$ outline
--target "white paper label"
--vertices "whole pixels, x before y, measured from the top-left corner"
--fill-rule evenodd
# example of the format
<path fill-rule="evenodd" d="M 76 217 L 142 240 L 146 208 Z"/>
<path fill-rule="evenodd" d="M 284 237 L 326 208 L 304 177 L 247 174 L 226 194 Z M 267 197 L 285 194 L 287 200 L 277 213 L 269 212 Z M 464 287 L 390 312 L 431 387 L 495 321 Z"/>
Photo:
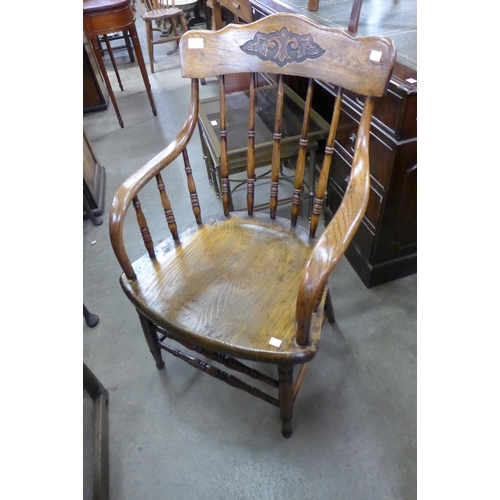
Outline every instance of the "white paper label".
<path fill-rule="evenodd" d="M 416 80 L 412 78 L 409 78 L 405 80 L 409 83 L 417 83 L 417 80 Z"/>
<path fill-rule="evenodd" d="M 273 337 L 272 336 L 268 344 L 270 344 L 276 347 L 280 347 L 282 340 L 277 339 Z"/>
<path fill-rule="evenodd" d="M 203 49 L 204 47 L 204 39 L 202 38 L 188 38 L 188 48 L 193 49 Z"/>
<path fill-rule="evenodd" d="M 377 62 L 380 62 L 382 54 L 382 52 L 380 51 L 372 50 L 370 56 L 370 60 Z"/>
<path fill-rule="evenodd" d="M 212 126 L 217 126 L 218 124 L 216 120 L 213 120 L 210 122 Z"/>

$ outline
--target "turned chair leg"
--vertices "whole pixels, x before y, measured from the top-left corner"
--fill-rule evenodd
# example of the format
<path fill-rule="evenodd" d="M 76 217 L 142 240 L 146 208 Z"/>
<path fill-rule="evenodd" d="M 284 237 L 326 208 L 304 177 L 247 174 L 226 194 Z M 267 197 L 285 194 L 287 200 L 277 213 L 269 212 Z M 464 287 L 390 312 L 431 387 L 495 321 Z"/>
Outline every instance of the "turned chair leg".
<path fill-rule="evenodd" d="M 150 67 L 151 73 L 154 73 L 153 44 L 153 34 L 152 25 L 150 21 L 146 21 L 145 24 L 146 31 L 147 45 L 148 55 L 150 63 Z"/>
<path fill-rule="evenodd" d="M 139 316 L 144 335 L 148 344 L 151 353 L 155 361 L 157 368 L 160 369 L 164 368 L 164 363 L 162 358 L 161 349 L 158 342 L 158 335 L 153 323 L 144 316 L 138 311 Z"/>
<path fill-rule="evenodd" d="M 329 323 L 334 325 L 335 321 L 335 318 L 333 304 L 329 288 L 327 288 L 327 294 L 325 302 L 324 310 Z"/>
<path fill-rule="evenodd" d="M 292 431 L 292 427 L 291 423 L 293 414 L 293 406 L 294 400 L 293 393 L 294 391 L 293 376 L 294 365 L 278 365 L 279 389 L 279 403 L 280 415 L 282 423 L 282 433 L 283 437 L 287 438 L 291 437 Z"/>

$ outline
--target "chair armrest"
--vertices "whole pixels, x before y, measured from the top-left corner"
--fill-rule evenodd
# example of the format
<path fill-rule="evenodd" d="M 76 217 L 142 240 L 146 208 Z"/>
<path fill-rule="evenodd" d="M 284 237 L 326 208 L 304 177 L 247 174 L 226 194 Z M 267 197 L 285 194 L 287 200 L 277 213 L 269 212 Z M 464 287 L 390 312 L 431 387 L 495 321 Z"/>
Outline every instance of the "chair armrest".
<path fill-rule="evenodd" d="M 111 204 L 109 218 L 109 227 L 111 243 L 114 252 L 119 263 L 128 279 L 135 279 L 136 275 L 126 252 L 123 237 L 123 225 L 128 208 L 141 189 L 160 172 L 179 156 L 186 147 L 190 140 L 196 125 L 198 117 L 199 97 L 199 90 L 198 79 L 192 79 L 191 88 L 191 98 L 188 116 L 182 128 L 173 141 L 163 150 L 127 179 L 117 190 Z"/>
<path fill-rule="evenodd" d="M 313 314 L 316 310 L 328 278 L 330 274 L 344 254 L 363 218 L 368 202 L 370 190 L 369 151 L 369 134 L 374 101 L 374 97 L 367 97 L 358 131 L 356 142 L 355 151 L 349 183 L 341 205 L 315 245 L 304 270 L 302 279 L 297 298 L 296 319 L 297 344 L 306 346 L 309 342 L 309 334 Z"/>

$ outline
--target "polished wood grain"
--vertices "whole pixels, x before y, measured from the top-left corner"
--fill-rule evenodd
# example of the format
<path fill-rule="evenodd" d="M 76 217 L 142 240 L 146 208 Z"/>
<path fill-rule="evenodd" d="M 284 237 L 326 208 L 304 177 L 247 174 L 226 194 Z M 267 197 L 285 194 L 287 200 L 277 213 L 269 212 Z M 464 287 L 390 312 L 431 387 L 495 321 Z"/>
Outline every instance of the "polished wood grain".
<path fill-rule="evenodd" d="M 248 130 L 248 144 L 247 167 L 247 208 L 249 216 L 253 214 L 255 181 L 255 79 L 255 73 L 250 73 L 249 92 L 249 107 Z"/>
<path fill-rule="evenodd" d="M 191 101 L 186 122 L 174 140 L 164 149 L 124 182 L 117 190 L 111 204 L 109 218 L 111 243 L 116 257 L 126 276 L 130 279 L 135 279 L 136 275 L 126 251 L 123 236 L 123 225 L 129 208 L 134 198 L 141 189 L 169 164 L 178 157 L 187 146 L 195 128 L 198 113 L 199 101 L 199 80 L 193 79 L 191 86 Z"/>
<path fill-rule="evenodd" d="M 276 216 L 278 200 L 279 179 L 281 164 L 281 154 L 282 122 L 283 105 L 284 95 L 284 89 L 283 76 L 279 74 L 278 86 L 278 90 L 276 102 L 275 125 L 274 125 L 272 158 L 271 173 L 270 204 L 270 216 L 273 220 Z"/>
<path fill-rule="evenodd" d="M 179 238 L 177 228 L 177 226 L 169 198 L 166 192 L 165 186 L 162 177 L 159 172 L 156 176 L 158 188 L 160 193 L 160 196 L 166 219 L 168 226 L 174 240 L 178 240 Z"/>
<path fill-rule="evenodd" d="M 297 344 L 306 346 L 310 339 L 310 335 L 312 320 L 318 297 L 322 292 L 329 276 L 343 255 L 360 224 L 368 203 L 370 185 L 369 162 L 368 157 L 370 124 L 374 101 L 372 96 L 366 101 L 356 141 L 356 151 L 346 194 L 337 212 L 316 244 L 303 272 L 302 279 L 297 299 Z"/>
<path fill-rule="evenodd" d="M 340 88 L 338 94 L 335 104 L 329 132 L 324 153 L 324 157 L 319 180 L 316 190 L 316 195 L 314 199 L 312 216 L 310 226 L 310 236 L 313 237 L 315 236 L 320 217 L 322 212 L 324 196 L 326 190 L 334 147 L 334 141 L 336 136 L 342 100 L 342 91 Z"/>
<path fill-rule="evenodd" d="M 394 65 L 393 57 L 395 49 L 393 42 L 388 37 L 356 37 L 345 30 L 323 27 L 301 16 L 290 14 L 273 14 L 254 23 L 243 25 L 230 25 L 217 32 L 209 31 L 190 31 L 182 38 L 179 47 L 182 65 L 181 70 L 182 76 L 189 78 L 206 78 L 226 74 L 253 72 L 306 76 L 346 88 L 363 95 L 382 96 L 388 83 L 387 73 Z M 292 62 L 281 67 L 271 60 L 263 60 L 256 56 L 244 52 L 241 48 L 246 42 L 253 40 L 258 32 L 265 33 L 279 32 L 285 25 L 290 32 L 305 36 L 309 35 L 329 56 L 312 59 L 306 59 L 301 62 Z M 381 52 L 380 61 L 370 60 L 371 51 Z M 189 48 L 201 44 L 203 49 Z"/>
<path fill-rule="evenodd" d="M 314 79 L 309 79 L 304 111 L 299 150 L 296 167 L 296 171 L 294 187 L 294 195 L 292 203 L 291 222 L 295 227 L 300 211 L 305 165 L 307 151 L 309 124 L 313 91 Z"/>
<path fill-rule="evenodd" d="M 375 97 L 384 92 L 394 64 L 395 49 L 390 39 L 377 37 L 356 38 L 346 31 L 323 28 L 298 15 L 282 14 L 268 17 L 246 26 L 229 26 L 216 33 L 202 31 L 186 33 L 179 42 L 183 75 L 192 78 L 190 108 L 184 127 L 171 144 L 123 183 L 114 197 L 110 211 L 110 235 L 114 252 L 124 272 L 119 280 L 123 290 L 138 312 L 146 340 L 158 368 L 164 367 L 160 351 L 167 352 L 209 375 L 279 407 L 283 437 L 290 437 L 292 430 L 293 404 L 304 378 L 305 369 L 300 370 L 294 382 L 294 367 L 311 361 L 317 353 L 324 319 L 336 321 L 326 281 L 351 242 L 367 208 L 370 188 L 369 151 L 370 127 Z M 220 121 L 222 213 L 202 218 L 190 162 L 186 149 L 195 126 L 198 112 L 198 80 L 215 74 L 220 77 Z M 297 203 L 302 191 L 309 124 L 316 76 L 339 86 L 338 103 L 334 109 L 309 230 L 297 224 Z M 247 211 L 233 212 L 228 179 L 226 76 L 243 70 L 250 73 L 248 125 Z M 316 230 L 322 210 L 339 117 L 343 85 L 348 91 L 365 94 L 363 111 L 353 148 L 352 166 L 341 206 L 321 236 L 316 238 Z M 269 213 L 255 212 L 253 202 L 255 113 L 255 74 L 264 71 L 277 74 L 278 89 L 275 115 L 269 118 L 274 124 Z M 290 220 L 277 215 L 278 186 L 280 179 L 284 77 L 287 72 L 307 78 L 307 93 L 299 140 L 299 153 Z M 180 154 L 183 158 L 194 221 L 183 228 L 177 228 L 161 173 Z M 218 368 L 165 343 L 167 338 L 231 369 L 254 378 L 240 360 L 276 364 L 278 371 L 278 399 Z M 172 236 L 154 246 L 148 225 L 137 195 L 153 178 L 157 183 L 163 208 Z M 146 250 L 144 255 L 131 264 L 125 248 L 123 226 L 130 205 L 134 206 Z M 268 383 L 257 375 L 256 381 Z"/>
<path fill-rule="evenodd" d="M 204 219 L 202 227 L 195 223 L 179 231 L 180 244 L 170 241 L 156 245 L 153 261 L 148 254 L 133 263 L 137 279 L 129 280 L 123 275 L 121 282 L 123 289 L 138 310 L 143 311 L 150 320 L 164 329 L 209 350 L 243 359 L 272 362 L 292 359 L 296 362 L 304 362 L 314 357 L 319 339 L 319 329 L 314 330 L 310 343 L 303 348 L 295 344 L 296 299 L 301 279 L 300 269 L 304 268 L 313 248 L 306 230 L 299 226 L 291 231 L 290 221 L 277 217 L 274 222 L 265 214 L 255 212 L 253 216 L 234 212 L 228 217 L 220 216 Z M 322 320 L 322 310 L 314 314 L 312 320 L 319 326 Z M 269 344 L 272 337 L 283 341 L 279 349 Z"/>

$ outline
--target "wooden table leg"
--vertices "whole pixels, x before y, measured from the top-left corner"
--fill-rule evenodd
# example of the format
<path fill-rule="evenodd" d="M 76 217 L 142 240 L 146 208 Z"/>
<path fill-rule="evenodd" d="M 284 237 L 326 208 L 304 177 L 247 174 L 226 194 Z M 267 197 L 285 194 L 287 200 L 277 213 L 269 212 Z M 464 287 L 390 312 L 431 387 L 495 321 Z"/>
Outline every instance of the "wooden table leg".
<path fill-rule="evenodd" d="M 110 59 L 112 63 L 120 88 L 123 92 L 123 87 L 119 74 L 116 64 L 113 52 L 107 35 L 103 35 Z"/>
<path fill-rule="evenodd" d="M 114 94 L 111 83 L 109 79 L 105 65 L 102 56 L 97 39 L 97 36 L 93 35 L 87 35 L 94 49 L 95 55 L 109 94 L 111 100 L 118 120 L 121 128 L 124 128 L 124 124 L 120 114 L 118 106 Z"/>
<path fill-rule="evenodd" d="M 136 55 L 137 60 L 141 73 L 146 89 L 147 94 L 150 101 L 153 114 L 157 117 L 157 114 L 151 90 L 151 86 L 149 80 L 140 44 L 138 37 L 136 28 L 135 24 L 130 26 L 129 31 L 131 36 L 132 42 Z"/>

